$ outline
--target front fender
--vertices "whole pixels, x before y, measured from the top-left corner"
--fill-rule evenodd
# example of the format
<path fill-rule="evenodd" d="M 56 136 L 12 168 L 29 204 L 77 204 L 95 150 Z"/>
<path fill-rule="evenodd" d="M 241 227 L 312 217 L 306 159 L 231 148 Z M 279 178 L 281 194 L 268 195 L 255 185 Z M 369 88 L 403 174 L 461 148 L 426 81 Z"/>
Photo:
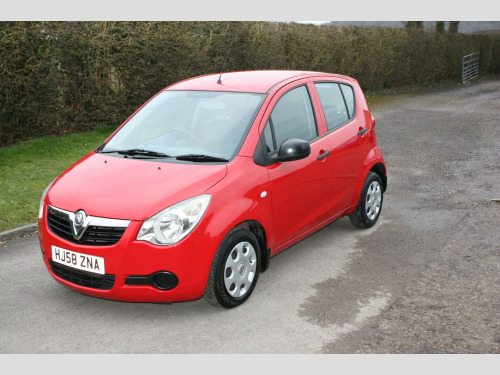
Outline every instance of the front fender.
<path fill-rule="evenodd" d="M 252 157 L 237 157 L 228 166 L 228 171 L 226 177 L 207 191 L 213 197 L 210 206 L 210 219 L 205 228 L 205 233 L 213 239 L 212 258 L 224 237 L 235 227 L 243 222 L 256 221 L 262 226 L 267 234 L 272 233 L 272 213 L 271 190 L 267 168 L 258 166 L 254 162 Z M 267 236 L 267 247 L 271 247 L 271 236 Z"/>

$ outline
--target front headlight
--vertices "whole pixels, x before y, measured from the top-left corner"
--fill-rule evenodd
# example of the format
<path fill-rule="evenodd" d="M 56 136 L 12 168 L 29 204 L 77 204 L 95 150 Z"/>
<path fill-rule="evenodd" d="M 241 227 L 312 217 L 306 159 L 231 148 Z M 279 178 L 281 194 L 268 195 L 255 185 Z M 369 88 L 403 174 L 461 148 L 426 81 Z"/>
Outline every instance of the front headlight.
<path fill-rule="evenodd" d="M 185 237 L 193 230 L 200 220 L 207 209 L 211 196 L 206 194 L 183 201 L 168 208 L 158 213 L 145 221 L 142 226 L 137 237 L 137 240 L 150 242 L 157 245 L 168 245 L 176 243 Z"/>
<path fill-rule="evenodd" d="M 49 189 L 52 185 L 55 180 L 54 180 L 46 187 L 42 194 L 42 196 L 40 202 L 38 218 L 41 220 L 43 218 L 43 214 L 44 202 L 46 196 Z"/>

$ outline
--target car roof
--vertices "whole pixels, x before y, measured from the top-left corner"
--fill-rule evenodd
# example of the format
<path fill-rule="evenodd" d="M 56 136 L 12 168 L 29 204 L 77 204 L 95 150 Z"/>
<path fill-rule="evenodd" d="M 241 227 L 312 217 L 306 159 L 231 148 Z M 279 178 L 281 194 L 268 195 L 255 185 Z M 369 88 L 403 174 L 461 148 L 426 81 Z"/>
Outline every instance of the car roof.
<path fill-rule="evenodd" d="M 166 88 L 168 90 L 196 90 L 219 91 L 251 92 L 256 93 L 266 93 L 276 85 L 285 81 L 316 76 L 331 77 L 335 77 L 352 80 L 348 77 L 327 73 L 304 71 L 282 70 L 256 70 L 254 71 L 226 72 L 222 74 L 220 84 L 218 81 L 220 73 L 195 77 L 174 84 Z"/>

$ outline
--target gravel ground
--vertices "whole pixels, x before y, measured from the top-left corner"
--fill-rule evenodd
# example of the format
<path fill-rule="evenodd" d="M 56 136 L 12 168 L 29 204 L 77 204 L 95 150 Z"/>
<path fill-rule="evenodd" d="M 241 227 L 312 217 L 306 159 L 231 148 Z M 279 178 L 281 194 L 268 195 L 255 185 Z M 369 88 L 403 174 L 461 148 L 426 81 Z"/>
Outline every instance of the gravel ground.
<path fill-rule="evenodd" d="M 377 106 L 373 112 L 377 120 L 379 145 L 383 151 L 389 170 L 389 189 L 385 197 L 383 217 L 386 221 L 380 230 L 358 242 L 362 254 L 345 274 L 344 286 L 356 285 L 356 276 L 363 272 L 369 275 L 357 289 L 370 288 L 370 279 L 379 297 L 384 295 L 382 285 L 391 292 L 387 296 L 390 302 L 371 324 L 356 332 L 324 346 L 322 351 L 332 353 L 500 353 L 500 159 L 500 80 L 486 82 L 477 82 L 454 89 L 414 96 Z M 338 286 L 339 279 L 317 285 L 318 292 L 331 286 Z M 378 281 L 391 279 L 393 287 Z"/>
<path fill-rule="evenodd" d="M 0 289 L 0 353 L 359 353 L 500 353 L 500 202 L 500 80 L 467 84 L 428 93 L 400 96 L 384 100 L 372 108 L 377 121 L 377 137 L 389 170 L 389 186 L 384 199 L 382 214 L 376 226 L 366 230 L 353 227 L 347 218 L 340 219 L 272 259 L 269 270 L 262 274 L 252 297 L 240 307 L 227 311 L 210 306 L 203 300 L 169 305 L 113 302 L 81 295 L 63 287 L 50 277 L 42 261 L 36 234 L 9 240 L 0 240 L 0 282 L 7 287 Z M 415 370 L 414 365 L 406 365 L 400 371 Z M 462 362 L 452 356 L 454 364 Z M 386 365 L 383 370 L 395 369 Z"/>

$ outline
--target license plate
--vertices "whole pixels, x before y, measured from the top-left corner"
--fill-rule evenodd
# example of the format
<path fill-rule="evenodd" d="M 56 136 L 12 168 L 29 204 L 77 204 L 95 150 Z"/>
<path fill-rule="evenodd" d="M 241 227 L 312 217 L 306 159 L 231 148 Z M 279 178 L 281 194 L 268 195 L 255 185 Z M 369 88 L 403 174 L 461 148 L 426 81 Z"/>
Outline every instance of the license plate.
<path fill-rule="evenodd" d="M 57 263 L 61 264 L 84 271 L 101 274 L 105 274 L 104 258 L 79 253 L 54 246 L 52 246 L 52 260 Z"/>

